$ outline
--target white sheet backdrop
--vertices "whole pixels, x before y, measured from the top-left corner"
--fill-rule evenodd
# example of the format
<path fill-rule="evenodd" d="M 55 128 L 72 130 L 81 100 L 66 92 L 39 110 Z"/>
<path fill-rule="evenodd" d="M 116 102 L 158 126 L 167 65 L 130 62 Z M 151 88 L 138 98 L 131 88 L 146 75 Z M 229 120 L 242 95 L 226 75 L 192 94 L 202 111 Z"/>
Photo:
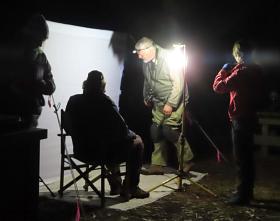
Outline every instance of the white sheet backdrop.
<path fill-rule="evenodd" d="M 114 32 L 105 30 L 100 30 L 63 24 L 48 21 L 49 29 L 49 38 L 42 47 L 47 56 L 52 67 L 52 71 L 56 85 L 56 89 L 54 96 L 56 103 L 61 103 L 61 108 L 65 108 L 67 102 L 70 96 L 77 93 L 82 93 L 82 82 L 86 79 L 88 72 L 95 69 L 101 71 L 105 75 L 105 79 L 107 83 L 106 92 L 118 105 L 118 101 L 120 90 L 120 84 L 123 67 L 123 63 L 118 60 L 114 55 L 109 43 Z M 58 136 L 59 128 L 54 109 L 46 105 L 39 120 L 39 128 L 48 128 L 48 138 L 41 141 L 40 172 L 40 176 L 44 179 L 54 179 L 59 176 L 60 160 L 60 141 Z M 47 102 L 47 97 L 44 98 Z"/>

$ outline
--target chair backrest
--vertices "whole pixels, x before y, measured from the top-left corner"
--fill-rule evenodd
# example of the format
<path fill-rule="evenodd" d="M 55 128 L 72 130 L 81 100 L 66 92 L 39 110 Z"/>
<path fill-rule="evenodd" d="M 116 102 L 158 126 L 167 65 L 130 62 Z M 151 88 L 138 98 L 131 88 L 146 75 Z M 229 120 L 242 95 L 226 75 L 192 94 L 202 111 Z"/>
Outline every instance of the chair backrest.
<path fill-rule="evenodd" d="M 75 132 L 73 125 L 70 115 L 70 113 L 61 109 L 61 135 L 62 141 L 61 139 L 62 147 L 61 152 L 64 156 L 65 155 L 66 141 L 66 136 L 71 137 L 72 142 L 73 146 L 73 151 L 75 158 L 76 158 L 80 160 L 84 159 L 78 156 L 79 151 L 77 151 L 77 146 L 81 146 L 82 145 L 77 145 L 77 139 L 74 138 L 78 136 L 75 136 L 74 134 L 74 130 Z"/>
<path fill-rule="evenodd" d="M 61 130 L 63 130 L 69 135 L 73 134 L 73 126 L 71 120 L 71 119 L 68 112 L 67 112 L 62 109 L 61 110 Z"/>

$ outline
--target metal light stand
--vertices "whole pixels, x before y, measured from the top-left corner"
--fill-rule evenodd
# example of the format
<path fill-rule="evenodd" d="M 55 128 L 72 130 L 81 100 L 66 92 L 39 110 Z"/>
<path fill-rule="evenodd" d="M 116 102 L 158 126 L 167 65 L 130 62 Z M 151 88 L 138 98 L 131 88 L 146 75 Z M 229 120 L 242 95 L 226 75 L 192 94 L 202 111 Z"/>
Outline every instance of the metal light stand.
<path fill-rule="evenodd" d="M 50 188 L 44 181 L 40 175 L 39 177 L 39 182 L 43 183 L 43 184 L 47 189 L 50 193 L 52 197 L 56 197 L 56 196 Z"/>
<path fill-rule="evenodd" d="M 183 170 L 184 149 L 185 141 L 185 137 L 184 133 L 185 129 L 185 108 L 186 104 L 185 100 L 186 96 L 185 92 L 186 82 L 186 48 L 185 44 L 181 44 L 183 45 L 179 45 L 179 47 L 183 48 L 184 61 L 183 68 L 183 90 L 182 94 L 183 102 L 182 123 L 180 137 L 179 136 L 181 146 L 180 149 L 179 169 L 177 175 L 148 190 L 148 192 L 150 192 L 162 186 L 164 186 L 168 188 L 173 189 L 175 189 L 171 187 L 166 185 L 168 183 L 172 181 L 173 180 L 178 179 L 178 187 L 177 191 L 183 191 L 186 189 L 185 188 L 182 182 L 183 178 L 187 179 L 190 183 L 195 185 L 202 189 L 213 196 L 217 196 L 216 194 L 207 188 L 200 184 L 192 180 L 191 178 L 187 178 Z"/>
<path fill-rule="evenodd" d="M 221 157 L 225 162 L 229 162 L 229 161 L 225 156 L 219 149 L 213 141 L 208 135 L 206 132 L 199 123 L 199 122 L 190 115 L 192 123 L 193 122 L 194 122 L 203 134 L 212 146 Z"/>

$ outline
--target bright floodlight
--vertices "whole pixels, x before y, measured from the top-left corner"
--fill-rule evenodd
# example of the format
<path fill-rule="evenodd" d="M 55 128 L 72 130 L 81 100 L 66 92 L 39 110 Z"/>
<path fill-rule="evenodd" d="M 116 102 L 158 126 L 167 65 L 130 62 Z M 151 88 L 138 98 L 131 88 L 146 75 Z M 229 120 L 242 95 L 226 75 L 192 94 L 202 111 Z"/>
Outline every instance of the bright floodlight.
<path fill-rule="evenodd" d="M 183 70 L 185 67 L 187 63 L 187 57 L 185 51 L 185 45 L 181 44 L 174 44 L 173 47 L 173 51 L 172 49 L 169 55 L 168 63 L 171 70 Z"/>

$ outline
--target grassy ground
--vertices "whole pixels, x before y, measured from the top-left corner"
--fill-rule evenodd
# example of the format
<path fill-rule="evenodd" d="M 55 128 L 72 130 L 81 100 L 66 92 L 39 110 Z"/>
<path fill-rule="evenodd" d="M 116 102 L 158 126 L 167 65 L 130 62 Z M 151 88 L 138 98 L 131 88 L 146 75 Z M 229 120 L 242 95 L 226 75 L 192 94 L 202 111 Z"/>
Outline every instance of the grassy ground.
<path fill-rule="evenodd" d="M 194 170 L 205 172 L 209 174 L 200 183 L 219 195 L 215 198 L 200 188 L 194 185 L 188 186 L 185 192 L 175 192 L 153 203 L 134 209 L 127 211 L 118 211 L 110 209 L 85 208 L 86 215 L 80 220 L 99 220 L 106 221 L 131 220 L 135 221 L 146 220 L 173 220 L 177 221 L 181 220 L 190 221 L 196 220 L 211 221 L 243 221 L 247 220 L 276 221 L 280 221 L 280 179 L 278 166 L 280 157 L 280 156 L 266 158 L 262 157 L 258 157 L 256 161 L 257 173 L 255 192 L 255 199 L 249 207 L 230 206 L 226 202 L 228 196 L 233 192 L 235 180 L 234 165 L 231 163 L 216 163 L 214 159 L 202 160 L 196 163 Z M 50 220 L 70 221 L 74 220 L 75 206 L 49 199 L 41 198 L 39 209 L 40 213 L 39 216 L 41 221 Z"/>

